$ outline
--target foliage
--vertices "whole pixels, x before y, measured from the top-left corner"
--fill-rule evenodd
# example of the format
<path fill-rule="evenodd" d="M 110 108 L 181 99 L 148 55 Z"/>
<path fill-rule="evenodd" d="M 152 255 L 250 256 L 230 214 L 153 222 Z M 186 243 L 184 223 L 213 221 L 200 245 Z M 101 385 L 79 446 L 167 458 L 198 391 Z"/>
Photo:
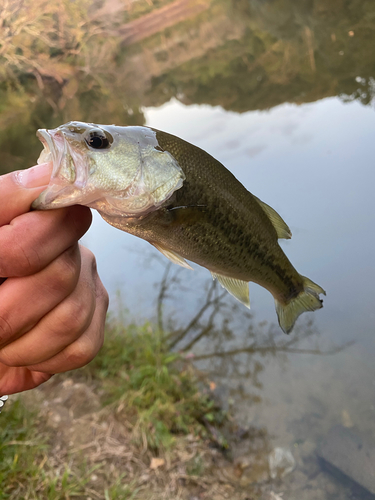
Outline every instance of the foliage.
<path fill-rule="evenodd" d="M 200 433 L 206 437 L 207 433 L 205 423 L 209 422 L 217 425 L 221 423 L 225 417 L 212 399 L 198 389 L 198 381 L 191 364 L 183 359 L 178 353 L 170 352 L 165 336 L 150 324 L 141 327 L 134 325 L 123 326 L 115 321 L 111 321 L 107 327 L 108 336 L 105 347 L 86 369 L 94 380 L 98 380 L 105 395 L 104 402 L 115 405 L 120 415 L 123 411 L 134 427 L 134 438 L 139 441 L 146 439 L 149 446 L 154 449 L 171 446 L 176 434 Z"/>
<path fill-rule="evenodd" d="M 75 72 L 78 65 L 85 65 L 85 71 L 98 65 L 98 48 L 105 42 L 103 37 L 97 45 L 97 35 L 103 35 L 103 27 L 90 15 L 93 5 L 92 0 L 82 0 L 78 2 L 72 2 L 68 0 L 62 0 L 58 2 L 51 2 L 47 0 L 1 0 L 0 30 L 0 81 L 18 81 L 22 83 L 27 75 L 33 75 L 38 81 L 40 88 L 44 87 L 43 78 L 51 78 L 61 84 Z M 71 88 L 66 91 L 71 93 L 75 90 Z"/>
<path fill-rule="evenodd" d="M 241 36 L 219 42 L 202 57 L 192 59 L 154 78 L 149 100 L 162 100 L 179 93 L 186 104 L 203 103 L 222 106 L 226 109 L 241 112 L 258 109 L 267 109 L 287 101 L 299 103 L 314 101 L 328 96 L 339 95 L 346 99 L 358 99 L 366 105 L 374 98 L 374 53 L 372 49 L 375 40 L 375 6 L 371 1 L 359 2 L 355 0 L 328 2 L 305 0 L 297 3 L 290 0 L 256 1 L 245 2 L 237 0 L 226 2 L 218 1 L 235 24 L 243 28 Z"/>
<path fill-rule="evenodd" d="M 149 14 L 156 9 L 161 8 L 168 4 L 173 2 L 173 0 L 140 0 L 131 2 L 126 6 L 124 17 L 124 22 L 128 22 L 141 17 L 145 15 Z"/>

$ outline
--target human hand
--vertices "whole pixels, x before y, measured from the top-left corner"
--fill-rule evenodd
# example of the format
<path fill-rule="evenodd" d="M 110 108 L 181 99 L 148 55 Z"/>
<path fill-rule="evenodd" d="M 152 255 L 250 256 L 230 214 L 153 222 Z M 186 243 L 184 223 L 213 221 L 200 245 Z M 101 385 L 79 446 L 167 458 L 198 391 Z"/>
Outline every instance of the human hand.
<path fill-rule="evenodd" d="M 97 274 L 94 256 L 90 251 L 78 245 L 78 241 L 91 225 L 91 212 L 87 207 L 77 206 L 43 212 L 29 212 L 31 204 L 48 184 L 51 172 L 51 164 L 43 164 L 21 172 L 14 172 L 0 177 L 0 394 L 10 394 L 34 388 L 49 379 L 53 374 L 81 367 L 93 359 L 103 344 L 105 318 L 108 305 L 108 295 Z"/>

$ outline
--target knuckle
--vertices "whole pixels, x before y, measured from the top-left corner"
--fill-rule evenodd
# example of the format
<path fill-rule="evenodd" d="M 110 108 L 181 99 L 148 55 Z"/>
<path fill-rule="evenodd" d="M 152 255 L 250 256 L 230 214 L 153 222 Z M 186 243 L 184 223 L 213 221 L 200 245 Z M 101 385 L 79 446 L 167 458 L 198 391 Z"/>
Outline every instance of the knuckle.
<path fill-rule="evenodd" d="M 0 363 L 1 363 L 9 367 L 20 367 L 24 364 L 19 354 L 13 350 L 9 349 L 7 347 L 0 349 Z"/>
<path fill-rule="evenodd" d="M 74 336 L 86 330 L 89 325 L 91 317 L 91 301 L 85 297 L 85 300 L 74 298 L 64 301 L 64 303 L 60 305 L 59 317 L 62 328 L 67 334 Z"/>
<path fill-rule="evenodd" d="M 96 293 L 98 301 L 102 303 L 104 307 L 105 311 L 107 311 L 109 306 L 109 295 L 106 289 L 100 279 L 98 277 L 96 289 Z"/>
<path fill-rule="evenodd" d="M 3 350 L 5 349 L 0 349 L 0 363 L 6 366 L 10 366 L 9 367 L 13 366 L 7 355 L 7 353 Z"/>
<path fill-rule="evenodd" d="M 59 256 L 54 263 L 53 275 L 53 279 L 50 283 L 51 287 L 61 292 L 65 292 L 67 294 L 71 292 L 76 284 L 77 283 L 80 271 L 80 262 L 78 257 L 77 259 L 77 252 L 70 249 Z"/>
<path fill-rule="evenodd" d="M 90 250 L 89 258 L 89 262 L 91 266 L 91 270 L 93 275 L 97 275 L 97 263 L 96 258 L 92 252 Z"/>
<path fill-rule="evenodd" d="M 0 343 L 3 343 L 9 340 L 13 335 L 14 334 L 13 329 L 11 325 L 7 319 L 3 316 L 0 315 Z"/>
<path fill-rule="evenodd" d="M 9 232 L 4 239 L 2 237 L 2 251 L 0 255 L 0 274 L 3 276 L 24 276 L 34 273 L 40 266 L 40 258 L 37 249 L 25 246 L 25 240 L 20 239 L 16 241 L 10 237 Z"/>
<path fill-rule="evenodd" d="M 69 227 L 74 229 L 77 238 L 82 237 L 84 233 L 88 230 L 91 224 L 92 220 L 92 215 L 90 209 L 86 207 L 79 205 L 75 205 L 68 208 L 66 212 L 67 219 Z"/>
<path fill-rule="evenodd" d="M 109 305 L 109 295 L 106 289 L 105 289 L 103 285 L 102 284 L 103 292 L 103 296 L 102 294 L 105 310 L 107 312 Z"/>
<path fill-rule="evenodd" d="M 97 264 L 95 256 L 90 250 L 86 248 L 81 246 L 80 248 L 82 256 L 82 259 L 85 264 L 90 270 L 90 277 L 93 281 L 95 290 L 95 293 L 98 305 L 103 306 L 107 311 L 109 304 L 109 295 L 100 278 L 97 271 Z"/>
<path fill-rule="evenodd" d="M 97 352 L 97 347 L 87 338 L 79 340 L 72 345 L 66 354 L 69 365 L 78 368 L 84 366 L 93 360 Z"/>
<path fill-rule="evenodd" d="M 87 248 L 81 245 L 80 246 L 80 250 L 82 257 L 82 259 L 90 270 L 91 270 L 92 275 L 98 274 L 97 273 L 97 267 L 96 258 L 92 251 L 91 251 Z"/>

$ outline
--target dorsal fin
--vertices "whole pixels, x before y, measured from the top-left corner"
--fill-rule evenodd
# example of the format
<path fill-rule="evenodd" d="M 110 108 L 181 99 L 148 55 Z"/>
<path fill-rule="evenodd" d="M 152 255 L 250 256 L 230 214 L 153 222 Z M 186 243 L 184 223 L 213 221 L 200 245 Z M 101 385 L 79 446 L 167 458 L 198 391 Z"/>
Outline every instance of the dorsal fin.
<path fill-rule="evenodd" d="M 268 217 L 271 222 L 277 233 L 278 238 L 286 239 L 290 239 L 292 235 L 291 231 L 287 225 L 278 213 L 271 207 L 265 203 L 260 200 L 259 198 L 255 197 L 258 202 Z"/>
<path fill-rule="evenodd" d="M 249 290 L 248 282 L 211 272 L 213 279 L 217 279 L 224 288 L 233 296 L 248 308 L 250 309 Z"/>
<path fill-rule="evenodd" d="M 188 269 L 193 270 L 193 268 L 189 265 L 185 259 L 175 252 L 160 245 L 161 244 L 154 243 L 152 242 L 151 244 L 173 263 L 181 266 Z"/>

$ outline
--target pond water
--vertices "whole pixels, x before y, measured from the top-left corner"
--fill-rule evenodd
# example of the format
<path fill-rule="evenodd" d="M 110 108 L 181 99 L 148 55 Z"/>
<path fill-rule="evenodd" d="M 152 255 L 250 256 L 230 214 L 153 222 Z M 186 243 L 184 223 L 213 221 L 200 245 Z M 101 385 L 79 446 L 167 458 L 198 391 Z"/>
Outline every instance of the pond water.
<path fill-rule="evenodd" d="M 267 111 L 237 114 L 218 107 L 186 106 L 174 100 L 159 108 L 144 108 L 147 125 L 173 133 L 205 149 L 225 164 L 248 189 L 276 208 L 290 226 L 294 238 L 281 244 L 295 267 L 323 286 L 327 292 L 323 310 L 299 317 L 297 338 L 304 335 L 308 315 L 315 325 L 309 343 L 298 341 L 298 349 L 318 348 L 322 354 L 276 352 L 264 358 L 252 353 L 243 353 L 199 361 L 198 366 L 211 374 L 221 398 L 231 409 L 244 427 L 254 426 L 266 429 L 270 447 L 280 446 L 295 450 L 301 464 L 336 423 L 360 429 L 375 439 L 375 372 L 373 360 L 375 354 L 374 271 L 373 250 L 375 242 L 373 197 L 375 144 L 372 138 L 375 131 L 374 109 L 355 102 L 347 104 L 336 98 L 327 98 L 318 102 L 301 105 L 284 104 Z M 154 317 L 157 291 L 151 283 L 161 281 L 164 265 L 158 260 L 152 259 L 154 252 L 146 242 L 114 230 L 95 215 L 94 224 L 83 240 L 96 254 L 101 275 L 116 304 L 116 293 L 121 292 L 121 300 L 134 318 Z M 182 285 L 173 287 L 173 299 L 166 300 L 167 314 L 172 314 L 177 324 L 189 321 L 199 308 L 196 299 L 210 279 L 207 271 L 194 266 L 196 271 L 180 269 L 178 275 Z M 231 339 L 203 339 L 192 348 L 195 354 L 229 351 L 247 345 L 247 318 L 237 309 L 239 321 L 233 326 Z M 261 287 L 250 284 L 252 323 L 277 323 L 272 297 Z M 297 490 L 291 477 L 287 498 L 328 498 L 318 487 L 321 497 L 309 496 L 308 491 L 317 488 L 316 470 L 302 465 Z M 356 342 L 339 353 L 323 354 L 350 341 Z M 283 341 L 284 334 L 275 328 L 276 342 Z M 339 493 L 332 484 L 328 491 Z M 256 344 L 264 345 L 260 335 Z M 235 301 L 227 295 L 227 302 Z"/>
<path fill-rule="evenodd" d="M 374 206 L 375 110 L 373 98 L 375 90 L 375 7 L 371 2 L 337 1 L 328 6 L 324 2 L 250 1 L 233 2 L 207 1 L 191 11 L 180 1 L 183 14 L 153 32 L 147 17 L 169 2 L 158 2 L 154 11 L 137 13 L 143 24 L 131 20 L 132 11 L 125 10 L 124 25 L 118 28 L 122 41 L 120 54 L 111 70 L 118 80 L 106 91 L 84 89 L 87 82 L 80 74 L 71 79 L 76 90 L 65 95 L 61 88 L 26 89 L 33 105 L 19 126 L 8 117 L 15 105 L 6 91 L 0 119 L 0 141 L 8 170 L 34 164 L 40 147 L 32 135 L 38 127 L 51 127 L 73 119 L 121 124 L 144 124 L 169 132 L 201 147 L 223 163 L 251 192 L 277 210 L 292 230 L 293 238 L 280 244 L 297 270 L 322 286 L 327 292 L 323 310 L 301 316 L 291 338 L 279 331 L 272 296 L 258 285 L 250 284 L 251 316 L 226 294 L 223 309 L 217 308 L 212 331 L 196 341 L 197 330 L 191 329 L 178 347 L 190 344 L 199 368 L 206 371 L 216 388 L 214 392 L 231 411 L 244 429 L 262 429 L 262 446 L 256 451 L 246 439 L 235 448 L 236 459 L 251 454 L 263 463 L 274 447 L 290 449 L 297 463 L 294 471 L 273 483 L 274 497 L 289 500 L 365 498 L 375 492 L 374 479 L 357 479 L 349 465 L 345 474 L 368 490 L 356 489 L 350 480 L 328 474 L 316 460 L 316 452 L 336 425 L 375 442 L 375 302 L 374 281 L 375 213 Z M 139 321 L 156 318 L 157 299 L 167 262 L 149 244 L 111 227 L 95 214 L 92 226 L 82 241 L 96 253 L 100 275 L 111 296 L 111 309 L 127 308 L 127 317 Z M 163 322 L 175 328 L 188 324 L 205 301 L 211 282 L 209 272 L 193 264 L 195 270 L 169 269 L 169 291 L 163 302 Z M 242 475 L 243 484 L 261 485 L 268 481 L 261 466 L 257 476 Z M 48 103 L 52 96 L 63 103 L 53 109 Z M 201 329 L 210 320 L 206 313 L 201 322 Z M 19 134 L 26 139 L 20 147 Z"/>

